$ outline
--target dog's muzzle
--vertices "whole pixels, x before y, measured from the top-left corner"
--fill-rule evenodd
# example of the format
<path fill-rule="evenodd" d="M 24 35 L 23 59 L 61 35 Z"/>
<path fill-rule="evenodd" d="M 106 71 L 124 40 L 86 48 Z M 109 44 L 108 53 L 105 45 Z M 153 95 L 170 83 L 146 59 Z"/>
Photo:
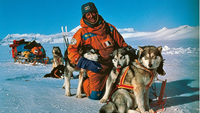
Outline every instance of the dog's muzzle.
<path fill-rule="evenodd" d="M 119 63 L 117 66 L 117 69 L 121 69 L 121 65 Z"/>
<path fill-rule="evenodd" d="M 147 65 L 151 68 L 153 65 L 150 63 Z"/>
<path fill-rule="evenodd" d="M 55 52 L 55 54 L 60 54 L 60 52 Z"/>

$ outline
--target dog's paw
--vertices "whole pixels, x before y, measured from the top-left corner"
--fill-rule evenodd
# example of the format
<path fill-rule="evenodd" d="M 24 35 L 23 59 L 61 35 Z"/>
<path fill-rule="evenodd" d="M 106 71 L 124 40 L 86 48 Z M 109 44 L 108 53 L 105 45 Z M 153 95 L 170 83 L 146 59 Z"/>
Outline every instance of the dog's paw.
<path fill-rule="evenodd" d="M 151 109 L 150 108 L 149 113 L 155 113 L 153 109 Z"/>
<path fill-rule="evenodd" d="M 140 112 L 143 113 L 156 113 L 151 109 L 148 111 Z"/>
<path fill-rule="evenodd" d="M 151 113 L 148 111 L 143 111 L 145 112 L 140 112 L 143 113 Z"/>
<path fill-rule="evenodd" d="M 135 110 L 141 113 L 152 113 L 148 111 L 142 111 L 138 109 L 139 110 Z"/>
<path fill-rule="evenodd" d="M 71 93 L 65 93 L 65 96 L 71 96 Z"/>
<path fill-rule="evenodd" d="M 107 101 L 107 99 L 103 99 L 103 98 L 98 102 L 101 103 L 106 103 Z"/>
<path fill-rule="evenodd" d="M 139 111 L 130 109 L 126 112 L 129 113 L 141 113 Z"/>
<path fill-rule="evenodd" d="M 76 98 L 82 98 L 82 95 L 76 95 Z"/>

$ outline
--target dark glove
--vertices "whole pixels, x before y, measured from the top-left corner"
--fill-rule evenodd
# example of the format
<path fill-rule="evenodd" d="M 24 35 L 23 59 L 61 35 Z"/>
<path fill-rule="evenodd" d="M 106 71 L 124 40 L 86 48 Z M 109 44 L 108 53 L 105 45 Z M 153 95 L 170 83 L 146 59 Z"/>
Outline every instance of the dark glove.
<path fill-rule="evenodd" d="M 94 61 L 89 60 L 83 57 L 82 57 L 79 59 L 79 63 L 78 61 L 77 67 L 84 69 L 88 69 L 92 71 L 93 72 L 98 73 L 102 66 L 100 66 L 102 65 Z"/>

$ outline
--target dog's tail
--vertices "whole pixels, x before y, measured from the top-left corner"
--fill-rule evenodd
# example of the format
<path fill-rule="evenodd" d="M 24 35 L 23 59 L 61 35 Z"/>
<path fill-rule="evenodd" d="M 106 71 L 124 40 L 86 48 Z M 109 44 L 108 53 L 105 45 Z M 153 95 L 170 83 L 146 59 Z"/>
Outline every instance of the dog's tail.
<path fill-rule="evenodd" d="M 99 113 L 118 113 L 117 107 L 116 106 L 113 102 L 109 102 L 108 104 L 103 105 L 99 111 Z"/>

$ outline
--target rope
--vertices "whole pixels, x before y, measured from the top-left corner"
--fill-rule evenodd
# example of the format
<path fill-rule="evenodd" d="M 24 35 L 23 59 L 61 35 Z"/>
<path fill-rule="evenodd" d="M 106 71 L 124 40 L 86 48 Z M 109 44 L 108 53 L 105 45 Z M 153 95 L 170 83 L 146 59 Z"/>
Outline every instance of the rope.
<path fill-rule="evenodd" d="M 155 97 L 156 99 L 158 97 L 156 91 L 156 87 L 155 83 L 154 83 L 151 88 L 152 88 L 153 92 L 151 92 Z"/>

